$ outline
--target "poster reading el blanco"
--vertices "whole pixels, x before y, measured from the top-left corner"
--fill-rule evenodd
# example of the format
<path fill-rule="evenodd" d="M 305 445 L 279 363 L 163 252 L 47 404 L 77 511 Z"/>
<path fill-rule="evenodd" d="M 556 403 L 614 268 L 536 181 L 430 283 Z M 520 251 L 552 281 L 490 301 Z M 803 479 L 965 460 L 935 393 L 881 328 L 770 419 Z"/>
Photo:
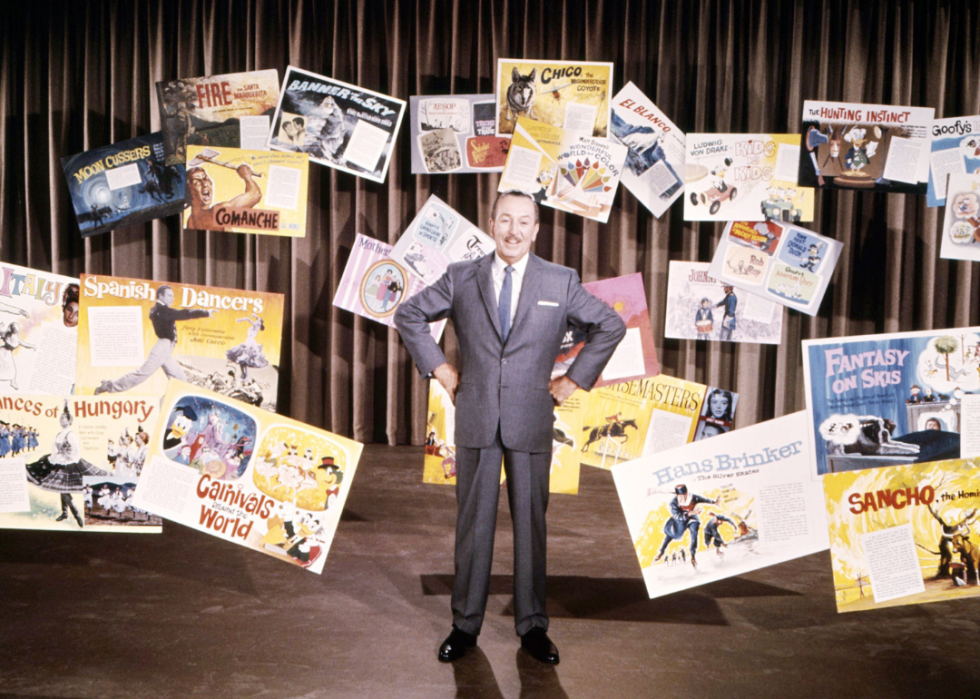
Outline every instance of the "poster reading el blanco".
<path fill-rule="evenodd" d="M 136 506 L 178 523 L 264 553 L 317 574 L 321 572 L 354 477 L 363 445 L 179 381 L 172 381 L 166 394 L 134 501 Z"/>

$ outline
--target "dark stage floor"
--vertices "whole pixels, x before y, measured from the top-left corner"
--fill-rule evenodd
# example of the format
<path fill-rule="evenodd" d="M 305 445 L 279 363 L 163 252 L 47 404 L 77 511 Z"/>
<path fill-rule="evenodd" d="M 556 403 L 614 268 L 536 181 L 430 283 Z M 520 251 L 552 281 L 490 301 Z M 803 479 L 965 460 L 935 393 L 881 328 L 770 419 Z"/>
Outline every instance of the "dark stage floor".
<path fill-rule="evenodd" d="M 436 661 L 436 647 L 449 630 L 454 500 L 452 488 L 422 484 L 420 448 L 367 448 L 322 577 L 177 525 L 166 525 L 164 535 L 75 535 L 1 531 L 0 541 L 0 697 L 147 698 L 490 697 L 861 697 L 980 696 L 980 672 L 976 657 L 980 603 L 960 601 L 837 615 L 827 552 L 666 598 L 648 601 L 610 473 L 583 467 L 580 496 L 552 496 L 549 517 L 549 612 L 562 663 L 556 668 L 540 665 L 521 652 L 513 628 L 510 593 L 512 552 L 506 497 L 502 496 L 491 597 L 479 649 L 452 666 Z"/>

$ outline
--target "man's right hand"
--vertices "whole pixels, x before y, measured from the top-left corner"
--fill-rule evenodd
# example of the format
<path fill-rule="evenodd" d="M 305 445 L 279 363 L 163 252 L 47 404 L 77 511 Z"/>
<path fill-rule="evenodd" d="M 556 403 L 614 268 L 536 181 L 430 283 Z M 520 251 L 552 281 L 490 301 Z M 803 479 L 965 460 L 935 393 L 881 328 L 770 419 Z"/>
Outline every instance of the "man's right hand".
<path fill-rule="evenodd" d="M 435 368 L 432 373 L 433 375 L 445 389 L 449 395 L 451 401 L 455 406 L 455 395 L 459 380 L 457 369 L 447 362 Z"/>

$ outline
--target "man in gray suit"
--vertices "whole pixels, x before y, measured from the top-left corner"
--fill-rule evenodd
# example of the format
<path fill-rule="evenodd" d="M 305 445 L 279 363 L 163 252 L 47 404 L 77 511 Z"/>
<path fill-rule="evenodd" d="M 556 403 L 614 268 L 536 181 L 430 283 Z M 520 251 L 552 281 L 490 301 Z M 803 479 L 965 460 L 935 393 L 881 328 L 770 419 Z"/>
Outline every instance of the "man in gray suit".
<path fill-rule="evenodd" d="M 590 389 L 626 331 L 623 322 L 610 307 L 584 290 L 575 271 L 543 260 L 529 252 L 539 230 L 537 203 L 524 193 L 509 192 L 499 195 L 491 212 L 490 233 L 496 243 L 496 254 L 451 265 L 436 283 L 405 301 L 395 314 L 396 327 L 422 375 L 432 375 L 444 386 L 456 406 L 457 520 L 455 554 L 455 583 L 452 597 L 453 631 L 440 648 L 439 660 L 454 661 L 476 642 L 483 620 L 488 593 L 499 490 L 500 463 L 503 456 L 514 535 L 514 603 L 516 628 L 525 649 L 541 662 L 558 663 L 558 651 L 547 636 L 548 618 L 545 608 L 546 546 L 545 513 L 548 501 L 554 410 L 578 388 Z M 550 374 L 569 324 L 587 331 L 586 344 L 565 376 L 550 381 Z M 451 317 L 458 338 L 462 364 L 459 371 L 449 363 L 429 333 L 429 322 Z"/>

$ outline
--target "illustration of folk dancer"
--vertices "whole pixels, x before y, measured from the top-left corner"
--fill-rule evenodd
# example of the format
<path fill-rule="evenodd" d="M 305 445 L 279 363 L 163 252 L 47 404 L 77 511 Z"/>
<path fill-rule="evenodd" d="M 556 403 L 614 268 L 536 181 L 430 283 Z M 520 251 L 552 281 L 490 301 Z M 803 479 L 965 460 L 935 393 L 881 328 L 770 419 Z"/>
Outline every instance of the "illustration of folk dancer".
<path fill-rule="evenodd" d="M 242 381 L 248 378 L 248 368 L 262 368 L 268 366 L 268 361 L 264 354 L 262 346 L 255 341 L 258 333 L 265 329 L 264 323 L 260 317 L 253 313 L 248 317 L 240 318 L 235 322 L 250 322 L 245 342 L 226 351 L 226 358 L 231 362 L 240 366 Z"/>
<path fill-rule="evenodd" d="M 702 298 L 700 303 L 701 307 L 696 311 L 695 324 L 697 331 L 697 340 L 709 340 L 711 331 L 713 327 L 713 315 L 708 298 Z"/>
<path fill-rule="evenodd" d="M 59 419 L 61 430 L 56 436 L 52 445 L 52 453 L 44 456 L 37 461 L 26 466 L 27 477 L 30 482 L 44 490 L 60 493 L 61 503 L 61 515 L 55 521 L 67 520 L 69 510 L 79 526 L 83 527 L 83 521 L 72 500 L 71 494 L 83 491 L 83 476 L 109 476 L 107 472 L 94 466 L 81 457 L 80 441 L 71 429 L 73 419 L 66 401 Z"/>
<path fill-rule="evenodd" d="M 9 382 L 12 390 L 18 390 L 17 379 L 17 367 L 14 355 L 14 351 L 21 347 L 32 350 L 37 350 L 36 346 L 28 343 L 20 339 L 19 334 L 21 329 L 19 324 L 14 321 L 8 324 L 0 323 L 0 383 Z"/>
<path fill-rule="evenodd" d="M 939 549 L 940 561 L 936 576 L 937 578 L 950 577 L 950 568 L 953 558 L 952 540 L 954 536 L 959 535 L 965 538 L 970 534 L 969 526 L 980 514 L 976 508 L 967 511 L 958 522 L 947 522 L 933 509 L 931 504 L 927 504 L 928 510 L 941 526 L 941 533 L 939 541 Z"/>
<path fill-rule="evenodd" d="M 174 293 L 170 285 L 162 285 L 156 289 L 156 302 L 149 312 L 149 317 L 158 340 L 142 365 L 137 369 L 114 380 L 103 380 L 95 391 L 95 395 L 108 392 L 114 393 L 126 391 L 142 383 L 151 377 L 158 369 L 162 369 L 167 377 L 187 382 L 186 375 L 178 362 L 172 356 L 177 344 L 177 331 L 176 322 L 214 316 L 214 310 L 192 309 L 174 309 L 170 307 L 174 300 Z"/>
<path fill-rule="evenodd" d="M 724 315 L 722 321 L 722 326 L 719 339 L 723 341 L 731 341 L 733 332 L 736 328 L 736 318 L 735 314 L 738 300 L 735 294 L 733 286 L 723 286 L 725 297 L 719 302 L 715 304 L 715 307 L 724 307 Z"/>
<path fill-rule="evenodd" d="M 681 484 L 675 487 L 675 495 L 670 504 L 671 516 L 664 525 L 664 538 L 654 562 L 658 562 L 663 558 L 669 544 L 673 541 L 681 539 L 686 531 L 690 532 L 690 558 L 693 568 L 697 568 L 696 557 L 700 524 L 696 511 L 697 504 L 709 504 L 718 505 L 717 500 L 712 500 L 700 495 L 689 493 L 686 485 Z"/>
<path fill-rule="evenodd" d="M 215 204 L 213 199 L 214 193 L 214 183 L 202 167 L 190 167 L 185 175 L 187 197 L 190 201 L 191 212 L 185 227 L 191 229 L 224 230 L 223 226 L 219 225 L 215 218 L 215 213 L 219 207 L 246 208 L 253 208 L 261 201 L 262 193 L 257 183 L 253 180 L 253 171 L 246 163 L 237 167 L 236 172 L 245 184 L 245 191 L 225 202 Z"/>
<path fill-rule="evenodd" d="M 728 523 L 738 532 L 738 526 L 733 520 L 722 514 L 711 511 L 708 513 L 709 519 L 704 528 L 704 541 L 706 549 L 710 550 L 712 544 L 716 547 L 716 552 L 719 556 L 723 555 L 721 548 L 728 545 L 724 541 L 720 533 L 719 529 L 722 523 Z"/>

